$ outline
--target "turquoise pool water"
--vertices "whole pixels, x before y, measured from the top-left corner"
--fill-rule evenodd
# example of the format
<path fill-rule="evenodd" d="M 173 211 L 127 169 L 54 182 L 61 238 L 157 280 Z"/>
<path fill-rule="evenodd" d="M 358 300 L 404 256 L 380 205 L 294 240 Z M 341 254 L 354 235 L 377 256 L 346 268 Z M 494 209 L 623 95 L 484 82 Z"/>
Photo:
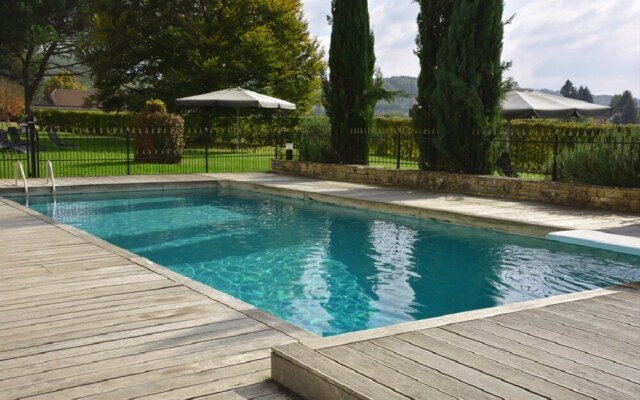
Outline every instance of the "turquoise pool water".
<path fill-rule="evenodd" d="M 621 282 L 640 281 L 640 258 L 626 255 L 429 221 L 380 214 L 227 189 L 185 191 L 102 193 L 94 195 L 58 195 L 55 207 L 48 197 L 31 197 L 30 207 L 59 221 L 82 229 L 169 268 L 245 301 L 306 329 L 325 336 L 412 321 L 464 311 L 607 286 Z"/>

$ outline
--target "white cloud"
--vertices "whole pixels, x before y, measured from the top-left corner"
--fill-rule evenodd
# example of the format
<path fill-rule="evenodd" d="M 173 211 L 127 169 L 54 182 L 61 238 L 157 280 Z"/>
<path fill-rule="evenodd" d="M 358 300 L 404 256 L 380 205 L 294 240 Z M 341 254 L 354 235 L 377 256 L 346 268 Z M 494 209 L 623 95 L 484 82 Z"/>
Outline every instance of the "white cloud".
<path fill-rule="evenodd" d="M 524 87 L 559 89 L 569 78 L 575 85 L 587 85 L 594 94 L 615 94 L 627 89 L 640 96 L 640 0 L 505 0 L 505 19 L 516 13 L 515 21 L 505 29 L 503 58 L 514 62 L 509 73 Z M 405 75 L 416 76 L 419 72 L 418 60 L 414 54 L 418 5 L 413 0 L 369 0 L 371 24 L 375 34 L 377 63 L 385 76 Z M 305 13 L 312 34 L 318 37 L 328 51 L 331 30 L 326 18 L 330 13 L 331 0 L 303 0 Z"/>

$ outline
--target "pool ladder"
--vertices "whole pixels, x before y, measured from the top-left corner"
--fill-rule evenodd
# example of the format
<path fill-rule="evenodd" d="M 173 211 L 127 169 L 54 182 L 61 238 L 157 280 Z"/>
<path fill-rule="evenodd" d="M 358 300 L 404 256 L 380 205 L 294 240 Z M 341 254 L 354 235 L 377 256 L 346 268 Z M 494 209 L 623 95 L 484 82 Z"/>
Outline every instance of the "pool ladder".
<path fill-rule="evenodd" d="M 28 204 L 29 198 L 29 191 L 27 182 L 22 163 L 18 160 L 16 160 L 14 166 L 14 175 L 15 185 L 18 186 L 18 178 L 21 178 L 22 182 L 23 182 L 26 200 L 27 205 Z"/>
<path fill-rule="evenodd" d="M 27 183 L 26 176 L 24 170 L 23 165 L 20 160 L 16 160 L 14 166 L 14 175 L 15 185 L 18 186 L 18 178 L 22 181 L 24 187 L 26 202 L 28 205 L 29 199 L 29 188 Z M 54 197 L 54 202 L 55 204 L 56 191 L 56 187 L 55 176 L 53 170 L 53 165 L 51 161 L 47 159 L 46 164 L 46 179 L 45 183 L 47 184 L 51 181 L 52 192 Z"/>
<path fill-rule="evenodd" d="M 56 191 L 56 185 L 55 178 L 53 170 L 53 165 L 51 161 L 47 159 L 46 164 L 46 182 L 44 183 L 48 184 L 50 179 L 51 180 L 52 192 L 55 199 Z"/>

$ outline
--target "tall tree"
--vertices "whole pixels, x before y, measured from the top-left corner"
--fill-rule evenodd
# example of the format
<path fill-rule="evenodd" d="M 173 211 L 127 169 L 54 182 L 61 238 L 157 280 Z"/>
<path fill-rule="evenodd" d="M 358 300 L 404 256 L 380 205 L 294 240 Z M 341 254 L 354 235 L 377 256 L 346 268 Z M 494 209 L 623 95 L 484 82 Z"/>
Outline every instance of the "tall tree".
<path fill-rule="evenodd" d="M 580 86 L 577 91 L 577 96 L 575 97 L 579 100 L 591 103 L 595 102 L 592 94 L 588 87 L 586 87 Z"/>
<path fill-rule="evenodd" d="M 381 99 L 391 99 L 393 94 L 383 89 L 381 74 L 375 70 L 374 37 L 370 26 L 367 0 L 332 0 L 332 29 L 329 56 L 330 77 L 324 84 L 325 107 L 331 122 L 331 143 L 338 162 L 364 164 L 368 163 L 368 131 L 372 126 L 375 103 Z"/>
<path fill-rule="evenodd" d="M 237 86 L 241 86 L 274 95 L 296 103 L 299 109 L 304 110 L 310 106 L 313 93 L 320 85 L 320 77 L 324 64 L 318 41 L 310 36 L 303 14 L 301 0 L 204 0 L 200 1 L 178 0 L 163 0 L 132 2 L 112 0 L 92 0 L 93 17 L 90 32 L 82 48 L 83 59 L 92 68 L 99 101 L 109 108 L 140 108 L 148 98 L 160 98 L 172 107 L 174 98 Z"/>
<path fill-rule="evenodd" d="M 418 90 L 417 103 L 413 110 L 412 115 L 414 126 L 418 134 L 418 140 L 420 148 L 420 169 L 434 169 L 437 163 L 437 149 L 432 139 L 432 134 L 437 128 L 437 116 L 433 108 L 432 98 L 436 85 L 437 55 L 448 32 L 453 0 L 418 0 L 420 8 L 417 20 L 418 26 L 418 34 L 416 40 L 416 54 L 419 59 L 421 69 L 418 78 Z"/>
<path fill-rule="evenodd" d="M 563 86 L 560 90 L 561 95 L 568 98 L 575 99 L 577 98 L 578 94 L 577 90 L 574 85 L 570 80 L 567 80 Z"/>
<path fill-rule="evenodd" d="M 75 63 L 71 61 L 67 63 L 58 64 L 52 63 L 52 57 L 71 55 L 74 51 L 74 45 L 77 38 L 83 31 L 84 27 L 83 1 L 77 0 L 14 0 L 0 2 L 0 53 L 12 60 L 11 64 L 17 66 L 24 91 L 25 111 L 30 112 L 34 95 L 43 78 L 62 67 L 72 68 Z"/>
<path fill-rule="evenodd" d="M 498 129 L 500 120 L 499 113 L 499 103 L 502 92 L 502 72 L 509 65 L 501 62 L 503 35 L 503 0 L 461 0 L 454 2 L 448 31 L 437 56 L 436 86 L 431 98 L 437 121 L 438 136 L 436 142 L 440 155 L 438 159 L 439 167 L 450 171 L 470 173 L 483 173 L 489 170 L 488 154 L 490 146 L 490 134 Z"/>
<path fill-rule="evenodd" d="M 638 110 L 635 99 L 630 91 L 626 90 L 621 94 L 616 95 L 612 98 L 610 106 L 611 106 L 613 115 L 613 122 L 617 124 L 634 124 L 638 123 Z"/>

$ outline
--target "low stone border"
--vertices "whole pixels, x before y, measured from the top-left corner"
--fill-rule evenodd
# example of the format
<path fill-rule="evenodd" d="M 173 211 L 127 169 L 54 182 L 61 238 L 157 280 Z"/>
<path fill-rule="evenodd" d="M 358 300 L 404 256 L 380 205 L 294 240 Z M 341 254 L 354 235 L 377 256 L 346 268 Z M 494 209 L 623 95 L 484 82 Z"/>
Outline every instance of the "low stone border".
<path fill-rule="evenodd" d="M 431 191 L 438 191 L 522 201 L 531 201 L 578 207 L 640 213 L 640 188 L 619 188 L 529 180 L 505 177 L 468 175 L 429 171 L 403 170 L 353 165 L 325 164 L 297 161 L 272 160 L 272 172 L 314 178 L 372 184 L 399 186 Z"/>

